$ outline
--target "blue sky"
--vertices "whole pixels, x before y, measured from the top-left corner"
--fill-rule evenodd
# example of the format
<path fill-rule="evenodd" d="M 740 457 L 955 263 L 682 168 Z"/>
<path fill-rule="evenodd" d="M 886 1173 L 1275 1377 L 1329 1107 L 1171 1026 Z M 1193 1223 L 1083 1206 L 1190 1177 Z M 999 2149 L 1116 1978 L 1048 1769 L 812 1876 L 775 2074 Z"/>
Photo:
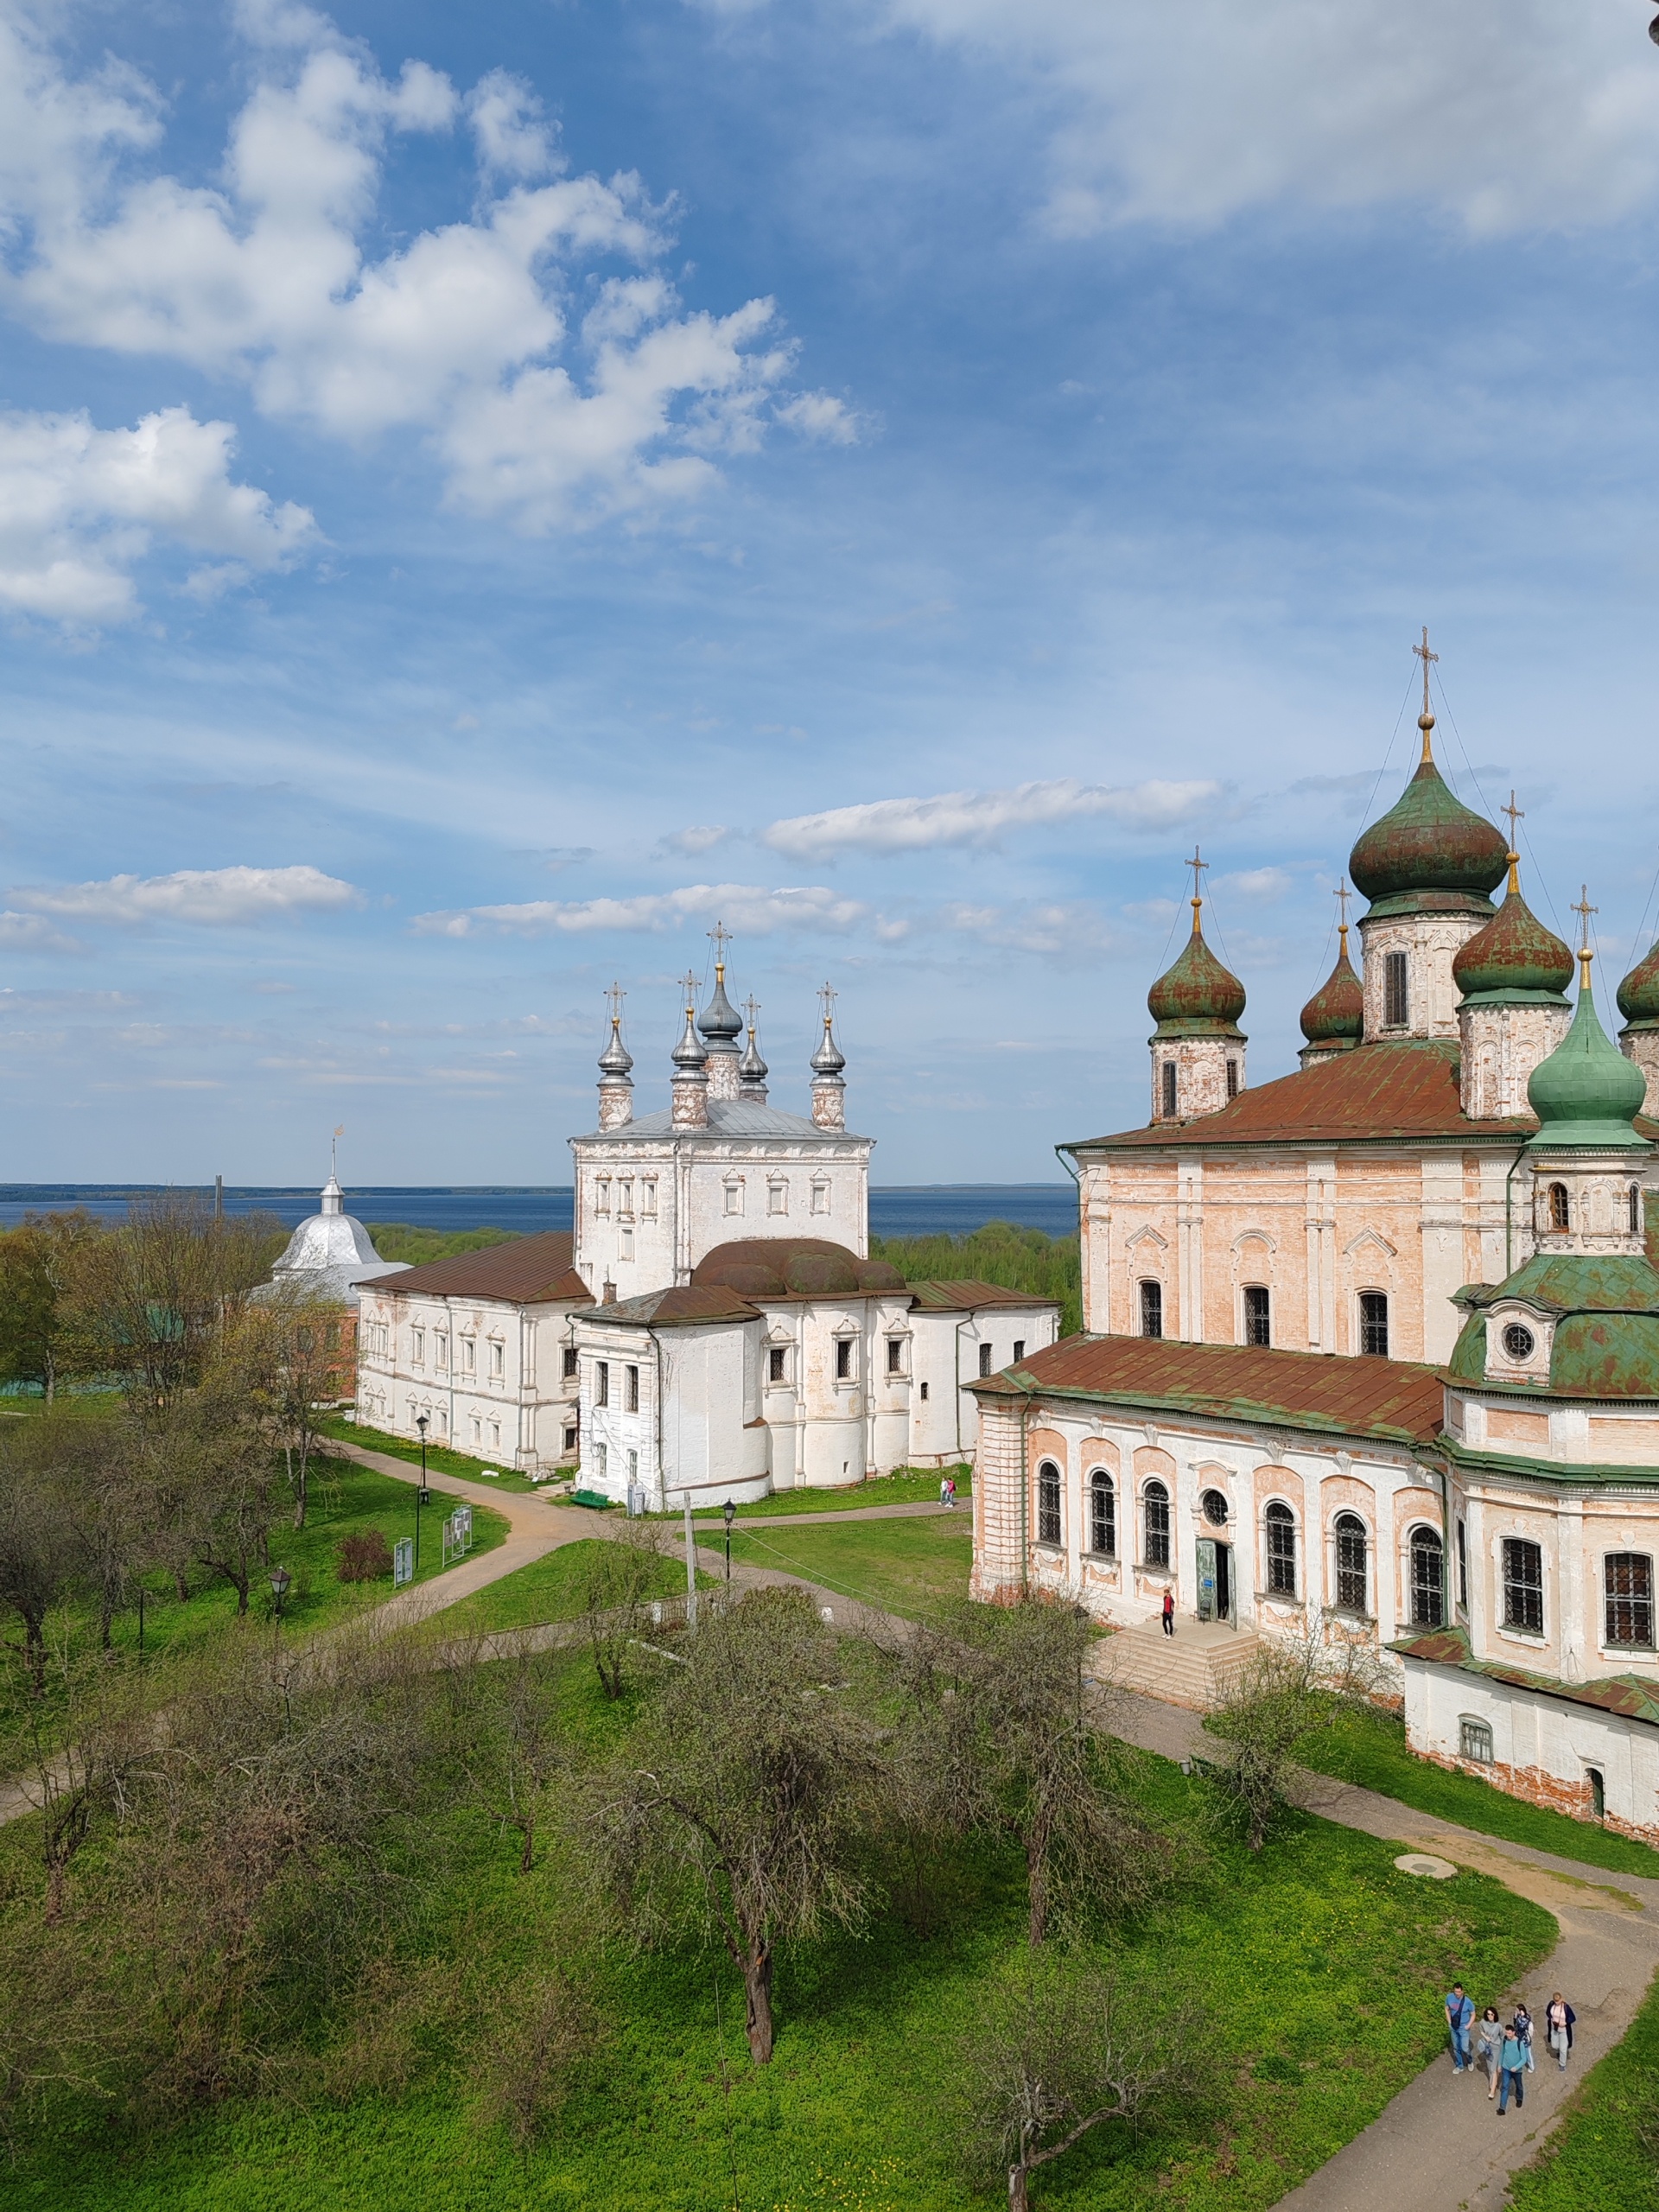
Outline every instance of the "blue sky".
<path fill-rule="evenodd" d="M 804 1103 L 817 984 L 836 981 L 851 1109 L 884 1182 L 1051 1177 L 1053 1143 L 1144 1117 L 1147 988 L 1184 922 L 1181 856 L 1203 842 L 1215 940 L 1247 984 L 1253 1080 L 1293 1067 L 1297 1012 L 1332 958 L 1333 888 L 1383 762 L 1382 806 L 1410 768 L 1412 641 L 1425 621 L 1440 653 L 1442 760 L 1467 798 L 1521 796 L 1529 896 L 1558 925 L 1588 878 L 1608 984 L 1656 927 L 1655 213 L 1659 200 L 1659 58 L 1626 0 L 1357 11 L 1334 0 L 1141 9 L 1101 0 L 570 0 L 468 9 L 0 6 L 0 615 L 9 777 L 0 817 L 0 1103 L 8 1178 L 311 1180 L 340 1122 L 352 1181 L 564 1181 L 567 1133 L 589 1123 L 605 984 L 622 981 L 641 1109 L 662 1099 L 681 972 L 706 970 L 715 920 L 736 931 L 731 980 L 756 998 L 779 1103 Z"/>

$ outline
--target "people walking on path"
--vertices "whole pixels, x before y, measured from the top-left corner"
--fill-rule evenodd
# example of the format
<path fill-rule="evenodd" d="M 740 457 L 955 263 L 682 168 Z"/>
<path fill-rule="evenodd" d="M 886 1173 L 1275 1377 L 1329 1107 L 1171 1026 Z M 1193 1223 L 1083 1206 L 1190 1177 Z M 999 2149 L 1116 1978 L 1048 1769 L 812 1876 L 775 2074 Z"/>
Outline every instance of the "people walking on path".
<path fill-rule="evenodd" d="M 1460 2074 L 1469 2069 L 1471 2063 L 1470 2039 L 1471 2024 L 1475 2017 L 1475 2009 L 1460 1983 L 1457 1983 L 1445 1999 L 1445 2007 L 1451 2039 L 1454 2071 Z"/>
<path fill-rule="evenodd" d="M 1501 2067 L 1501 2051 L 1504 2031 L 1497 2008 L 1488 2005 L 1481 2017 L 1476 2032 L 1476 2061 L 1489 2080 L 1488 2101 L 1496 2096 Z"/>
<path fill-rule="evenodd" d="M 1498 2103 L 1498 2116 L 1504 2116 L 1511 2091 L 1517 2110 L 1522 2108 L 1524 2102 L 1525 2046 L 1512 2023 L 1504 2030 L 1500 2055 L 1501 2067 L 1501 2085 Z"/>
<path fill-rule="evenodd" d="M 1174 1616 L 1175 1607 L 1173 1591 L 1166 1588 L 1164 1593 L 1162 1603 L 1162 1624 L 1165 1635 L 1173 1638 L 1174 1633 Z"/>
<path fill-rule="evenodd" d="M 1524 2044 L 1526 2054 L 1526 2070 L 1529 2073 L 1536 2071 L 1534 2048 L 1534 2022 L 1525 2005 L 1522 2001 L 1517 2005 L 1515 2018 L 1516 2031 Z"/>
<path fill-rule="evenodd" d="M 1573 2045 L 1575 2012 L 1559 1991 L 1554 1993 L 1546 2009 L 1546 2040 L 1548 2046 L 1556 2056 L 1560 2072 L 1567 2072 L 1568 2056 Z"/>
<path fill-rule="evenodd" d="M 940 1488 L 941 1504 L 953 1509 L 957 1501 L 957 1484 L 953 1475 L 946 1474 L 942 1479 Z"/>

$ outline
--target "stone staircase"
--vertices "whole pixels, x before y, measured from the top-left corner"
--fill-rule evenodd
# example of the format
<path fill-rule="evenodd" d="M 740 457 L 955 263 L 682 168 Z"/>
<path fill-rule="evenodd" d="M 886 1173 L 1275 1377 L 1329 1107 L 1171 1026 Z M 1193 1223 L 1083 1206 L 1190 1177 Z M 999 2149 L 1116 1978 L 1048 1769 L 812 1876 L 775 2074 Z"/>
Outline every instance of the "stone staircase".
<path fill-rule="evenodd" d="M 1247 1631 L 1185 1619 L 1177 1621 L 1174 1638 L 1166 1637 L 1158 1621 L 1119 1630 L 1094 1645 L 1089 1671 L 1104 1686 L 1113 1686 L 1195 1711 L 1210 1711 L 1233 1685 L 1260 1647 L 1260 1639 Z"/>

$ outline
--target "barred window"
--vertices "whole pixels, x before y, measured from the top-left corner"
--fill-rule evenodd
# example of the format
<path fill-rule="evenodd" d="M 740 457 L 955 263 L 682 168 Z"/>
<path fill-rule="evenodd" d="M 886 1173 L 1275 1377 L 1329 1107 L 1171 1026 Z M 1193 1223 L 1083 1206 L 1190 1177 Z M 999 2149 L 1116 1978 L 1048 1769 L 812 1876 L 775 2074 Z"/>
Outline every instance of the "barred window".
<path fill-rule="evenodd" d="M 1503 1542 L 1503 1624 L 1509 1628 L 1542 1635 L 1544 1626 L 1542 1559 L 1541 1548 L 1532 1541 L 1507 1538 Z"/>
<path fill-rule="evenodd" d="M 1369 1611 L 1368 1541 L 1364 1525 L 1356 1515 L 1346 1513 L 1338 1516 L 1335 1523 L 1337 1603 L 1339 1607 L 1363 1615 Z"/>
<path fill-rule="evenodd" d="M 1387 1295 L 1382 1292 L 1369 1291 L 1360 1293 L 1360 1350 L 1362 1356 L 1388 1357 L 1389 1351 L 1389 1301 Z"/>
<path fill-rule="evenodd" d="M 1408 1023 L 1409 1016 L 1408 966 L 1407 955 L 1400 950 L 1385 954 L 1384 969 L 1385 1001 L 1384 1019 L 1386 1027 L 1403 1027 Z"/>
<path fill-rule="evenodd" d="M 1240 1086 L 1240 1075 L 1239 1064 L 1236 1058 L 1230 1058 L 1226 1062 L 1226 1095 L 1230 1101 L 1238 1095 Z"/>
<path fill-rule="evenodd" d="M 1444 1548 L 1439 1534 L 1431 1528 L 1422 1527 L 1413 1529 L 1410 1539 L 1411 1618 L 1414 1627 L 1438 1628 L 1444 1624 Z"/>
<path fill-rule="evenodd" d="M 1038 1541 L 1057 1546 L 1062 1541 L 1061 1504 L 1061 1480 L 1058 1469 L 1052 1462 L 1046 1461 L 1039 1465 L 1038 1475 Z"/>
<path fill-rule="evenodd" d="M 1163 1334 L 1163 1306 L 1161 1284 L 1154 1281 L 1142 1281 L 1140 1285 L 1141 1334 L 1146 1338 L 1161 1338 Z"/>
<path fill-rule="evenodd" d="M 1461 1716 L 1459 1721 L 1459 1738 L 1460 1755 L 1465 1759 L 1482 1764 L 1491 1764 L 1494 1758 L 1492 1731 L 1489 1723 L 1471 1716 Z"/>
<path fill-rule="evenodd" d="M 1116 1554 L 1116 1510 L 1115 1489 L 1109 1474 L 1105 1470 L 1095 1470 L 1090 1477 L 1090 1547 L 1092 1553 L 1110 1557 Z"/>
<path fill-rule="evenodd" d="M 1570 1207 L 1567 1190 L 1564 1184 L 1559 1182 L 1550 1185 L 1548 1191 L 1548 1202 L 1551 1230 L 1557 1231 L 1567 1231 L 1570 1226 Z"/>
<path fill-rule="evenodd" d="M 1464 1521 L 1460 1518 L 1457 1523 L 1458 1600 L 1460 1606 L 1466 1609 L 1468 1605 L 1466 1528 Z"/>
<path fill-rule="evenodd" d="M 1267 1506 L 1265 1516 L 1267 1586 L 1268 1593 L 1294 1598 L 1296 1592 L 1296 1544 L 1294 1519 L 1290 1507 L 1276 1500 Z"/>
<path fill-rule="evenodd" d="M 768 1380 L 774 1384 L 783 1383 L 786 1379 L 786 1349 L 781 1346 L 771 1346 L 768 1351 Z"/>
<path fill-rule="evenodd" d="M 1629 1186 L 1627 1196 L 1627 1223 L 1629 1233 L 1638 1236 L 1643 1230 L 1643 1216 L 1642 1196 L 1639 1185 L 1633 1184 Z"/>
<path fill-rule="evenodd" d="M 1161 1111 L 1166 1117 L 1173 1117 L 1177 1111 L 1177 1068 L 1174 1060 L 1166 1060 L 1161 1064 L 1160 1076 L 1161 1084 Z"/>
<path fill-rule="evenodd" d="M 608 1362 L 595 1362 L 594 1373 L 594 1402 L 596 1406 L 606 1407 L 609 1405 L 609 1387 L 610 1370 Z"/>
<path fill-rule="evenodd" d="M 639 1407 L 639 1370 L 637 1364 L 628 1363 L 625 1369 L 625 1405 L 626 1410 L 637 1412 Z"/>
<path fill-rule="evenodd" d="M 1267 1347 L 1271 1344 L 1270 1294 L 1267 1287 L 1250 1285 L 1243 1288 L 1244 1342 L 1249 1345 Z"/>
<path fill-rule="evenodd" d="M 1145 1535 L 1144 1564 L 1166 1569 L 1170 1562 L 1170 1505 L 1168 1491 L 1161 1482 L 1154 1480 L 1147 1483 L 1143 1494 L 1143 1504 Z"/>
<path fill-rule="evenodd" d="M 1654 1642 L 1653 1560 L 1647 1555 L 1625 1553 L 1607 1555 L 1604 1562 L 1605 1613 L 1605 1640 L 1609 1645 L 1623 1645 L 1652 1649 Z"/>

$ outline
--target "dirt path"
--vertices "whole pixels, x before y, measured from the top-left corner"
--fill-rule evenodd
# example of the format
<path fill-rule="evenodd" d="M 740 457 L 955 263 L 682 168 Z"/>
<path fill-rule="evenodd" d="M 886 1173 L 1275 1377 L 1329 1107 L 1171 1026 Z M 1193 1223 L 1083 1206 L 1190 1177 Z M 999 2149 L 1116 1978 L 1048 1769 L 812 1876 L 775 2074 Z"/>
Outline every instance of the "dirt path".
<path fill-rule="evenodd" d="M 1510 2176 L 1537 2156 L 1578 2079 L 1624 2035 L 1659 1965 L 1659 1879 L 1619 1874 L 1470 1830 L 1353 1785 L 1304 1771 L 1298 1796 L 1305 1808 L 1338 1823 L 1488 1874 L 1553 1913 L 1561 1931 L 1556 1948 L 1508 1992 L 1470 1992 L 1478 2007 L 1523 1997 L 1535 2021 L 1554 1991 L 1563 1991 L 1577 2013 L 1574 2049 L 1564 2076 L 1537 2032 L 1536 2071 L 1526 2077 L 1526 2104 L 1500 2119 L 1478 2073 L 1453 2074 L 1448 2052 L 1409 2083 L 1357 2137 L 1281 2202 L 1281 2212 L 1500 2212 Z M 1122 1692 L 1102 1703 L 1101 1723 L 1122 1739 L 1173 1758 L 1216 1755 L 1217 1740 L 1205 1732 L 1199 1714 Z"/>

